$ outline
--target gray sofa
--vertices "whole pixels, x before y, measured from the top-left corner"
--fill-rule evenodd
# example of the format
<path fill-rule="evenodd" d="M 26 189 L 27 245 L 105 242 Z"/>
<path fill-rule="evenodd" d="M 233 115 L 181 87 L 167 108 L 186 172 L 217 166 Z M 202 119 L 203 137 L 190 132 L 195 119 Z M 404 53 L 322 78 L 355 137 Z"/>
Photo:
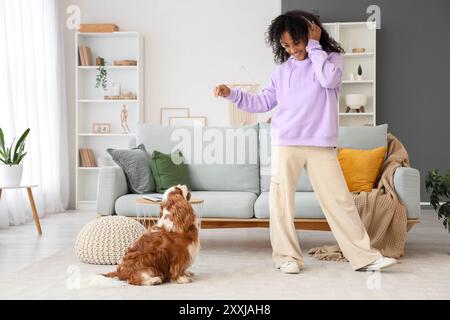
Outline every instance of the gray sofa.
<path fill-rule="evenodd" d="M 150 154 L 155 150 L 169 154 L 175 147 L 181 149 L 187 160 L 193 197 L 203 199 L 204 203 L 198 211 L 202 218 L 202 227 L 268 227 L 269 213 L 270 153 L 270 125 L 266 123 L 259 123 L 255 125 L 236 129 L 228 127 L 207 127 L 203 128 L 162 126 L 150 124 L 139 124 L 136 139 L 136 145 L 143 143 Z M 141 207 L 135 203 L 142 195 L 129 193 L 124 172 L 118 167 L 102 167 L 99 172 L 97 213 L 101 215 L 114 214 L 133 217 L 158 216 L 160 209 L 156 206 Z M 303 170 L 296 187 L 296 200 L 295 223 L 297 228 L 306 229 L 329 230 L 326 220 L 308 178 L 307 171 Z M 418 170 L 408 167 L 400 167 L 395 172 L 394 181 L 396 193 L 407 208 L 409 224 L 408 229 L 420 220 L 420 178 Z M 339 146 L 360 149 L 371 149 L 387 144 L 387 124 L 374 127 L 339 127 Z M 216 141 L 214 152 L 211 146 L 212 141 Z"/>

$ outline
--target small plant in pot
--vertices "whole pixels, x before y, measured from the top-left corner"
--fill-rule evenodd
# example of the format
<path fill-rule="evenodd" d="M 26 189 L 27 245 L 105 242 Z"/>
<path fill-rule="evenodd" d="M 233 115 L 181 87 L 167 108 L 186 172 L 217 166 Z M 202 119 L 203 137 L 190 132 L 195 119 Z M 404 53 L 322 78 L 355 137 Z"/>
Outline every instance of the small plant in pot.
<path fill-rule="evenodd" d="M 362 80 L 362 69 L 361 65 L 359 65 L 357 71 L 357 77 L 356 75 L 357 80 L 360 80 L 358 81 Z"/>
<path fill-rule="evenodd" d="M 430 203 L 431 205 L 437 213 L 439 219 L 443 218 L 443 224 L 450 234 L 450 170 L 448 170 L 446 174 L 442 175 L 439 174 L 439 170 L 433 170 L 428 172 L 425 183 L 426 189 L 430 196 Z"/>
<path fill-rule="evenodd" d="M 98 73 L 96 76 L 96 83 L 95 87 L 98 88 L 101 86 L 105 91 L 107 88 L 107 70 L 105 65 L 105 61 L 103 58 L 99 57 L 96 59 L 96 63 L 98 67 L 97 69 Z"/>
<path fill-rule="evenodd" d="M 23 169 L 22 161 L 26 154 L 25 149 L 25 140 L 30 130 L 29 128 L 25 130 L 14 146 L 15 137 L 9 148 L 8 146 L 6 148 L 3 131 L 0 127 L 0 184 L 3 186 L 16 186 L 20 185 Z"/>

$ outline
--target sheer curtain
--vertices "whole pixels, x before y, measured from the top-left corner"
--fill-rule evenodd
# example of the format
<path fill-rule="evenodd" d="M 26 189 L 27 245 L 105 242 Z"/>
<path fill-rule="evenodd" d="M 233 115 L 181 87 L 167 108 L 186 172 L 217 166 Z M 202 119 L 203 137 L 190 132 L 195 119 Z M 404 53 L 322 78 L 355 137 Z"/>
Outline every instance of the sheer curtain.
<path fill-rule="evenodd" d="M 30 133 L 26 140 L 25 150 L 29 153 L 24 157 L 22 183 L 37 184 L 33 191 L 36 204 L 40 216 L 50 213 L 65 211 L 68 205 L 69 190 L 68 144 L 65 93 L 62 31 L 58 19 L 58 0 L 0 0 L 0 123 L 5 135 L 5 143 L 11 143 L 13 137 L 18 138 L 26 128 L 31 128 Z M 3 190 L 0 202 L 0 227 L 21 224 L 33 219 L 25 190 Z"/>

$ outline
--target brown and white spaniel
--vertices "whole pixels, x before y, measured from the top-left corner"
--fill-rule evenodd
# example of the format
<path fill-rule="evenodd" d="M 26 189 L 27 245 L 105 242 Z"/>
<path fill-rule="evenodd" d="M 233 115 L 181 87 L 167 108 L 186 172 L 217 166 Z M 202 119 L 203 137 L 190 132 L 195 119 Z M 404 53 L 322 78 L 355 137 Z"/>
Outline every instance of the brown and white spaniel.
<path fill-rule="evenodd" d="M 182 284 L 192 282 L 193 273 L 187 271 L 194 261 L 200 249 L 198 229 L 195 213 L 190 203 L 191 194 L 185 185 L 176 185 L 165 191 L 160 208 L 160 217 L 157 223 L 149 229 L 129 247 L 119 264 L 115 272 L 104 274 L 104 276 L 124 280 L 133 285 L 155 285 L 170 281 Z"/>

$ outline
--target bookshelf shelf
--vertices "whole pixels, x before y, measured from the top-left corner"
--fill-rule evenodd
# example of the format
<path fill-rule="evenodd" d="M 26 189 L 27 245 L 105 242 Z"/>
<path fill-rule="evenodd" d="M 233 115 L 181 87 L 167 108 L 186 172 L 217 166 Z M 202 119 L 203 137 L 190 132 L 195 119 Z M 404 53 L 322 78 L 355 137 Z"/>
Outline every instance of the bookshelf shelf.
<path fill-rule="evenodd" d="M 115 133 L 108 134 L 98 133 L 78 133 L 78 136 L 89 137 L 135 137 L 135 134 Z"/>
<path fill-rule="evenodd" d="M 135 99 L 133 100 L 115 99 L 81 99 L 77 101 L 80 103 L 112 103 L 139 104 L 139 100 Z"/>
<path fill-rule="evenodd" d="M 343 80 L 342 83 L 345 84 L 371 84 L 375 81 L 371 80 Z"/>
<path fill-rule="evenodd" d="M 119 71 L 126 70 L 132 70 L 139 71 L 138 66 L 106 66 L 104 67 L 108 70 L 121 70 Z M 78 70 L 85 71 L 97 71 L 98 67 L 99 66 L 77 66 Z"/>
<path fill-rule="evenodd" d="M 367 52 L 363 53 L 346 53 L 345 52 L 344 57 L 352 58 L 361 57 L 370 57 L 374 56 L 374 53 L 372 52 Z"/>
<path fill-rule="evenodd" d="M 369 113 L 363 112 L 364 113 L 360 113 L 352 112 L 354 113 L 348 112 L 349 113 L 342 112 L 338 114 L 340 115 L 338 116 L 368 116 L 372 117 L 374 114 L 370 112 Z"/>
<path fill-rule="evenodd" d="M 75 36 L 75 49 L 76 57 L 75 61 L 76 87 L 76 131 L 75 135 L 76 155 L 75 175 L 76 179 L 76 208 L 82 210 L 94 210 L 96 206 L 99 167 L 86 166 L 85 160 L 83 165 L 79 149 L 91 149 L 96 164 L 114 165 L 106 148 L 128 149 L 135 138 L 137 123 L 143 121 L 144 117 L 143 106 L 143 72 L 144 68 L 143 37 L 137 32 L 87 33 L 78 32 Z M 98 66 L 92 65 L 82 65 L 79 56 L 79 46 L 88 47 L 90 52 L 90 59 L 83 58 L 84 64 L 90 60 L 91 64 L 95 64 L 96 57 L 104 57 L 107 76 L 107 88 L 96 88 L 96 77 L 98 73 Z M 113 86 L 119 84 L 121 93 L 128 91 L 138 99 L 126 100 L 106 99 L 102 97 L 116 95 Z M 128 112 L 128 119 L 129 133 L 123 133 L 121 125 L 121 117 L 124 104 Z M 92 131 L 95 124 L 108 124 L 110 128 L 110 133 L 97 133 Z M 137 65 L 117 66 L 112 63 L 117 60 L 135 60 Z"/>
<path fill-rule="evenodd" d="M 79 32 L 77 33 L 78 37 L 83 38 L 125 38 L 129 37 L 130 38 L 134 38 L 139 37 L 139 33 L 138 32 L 128 31 L 130 32 L 124 31 L 120 31 L 118 32 Z"/>

